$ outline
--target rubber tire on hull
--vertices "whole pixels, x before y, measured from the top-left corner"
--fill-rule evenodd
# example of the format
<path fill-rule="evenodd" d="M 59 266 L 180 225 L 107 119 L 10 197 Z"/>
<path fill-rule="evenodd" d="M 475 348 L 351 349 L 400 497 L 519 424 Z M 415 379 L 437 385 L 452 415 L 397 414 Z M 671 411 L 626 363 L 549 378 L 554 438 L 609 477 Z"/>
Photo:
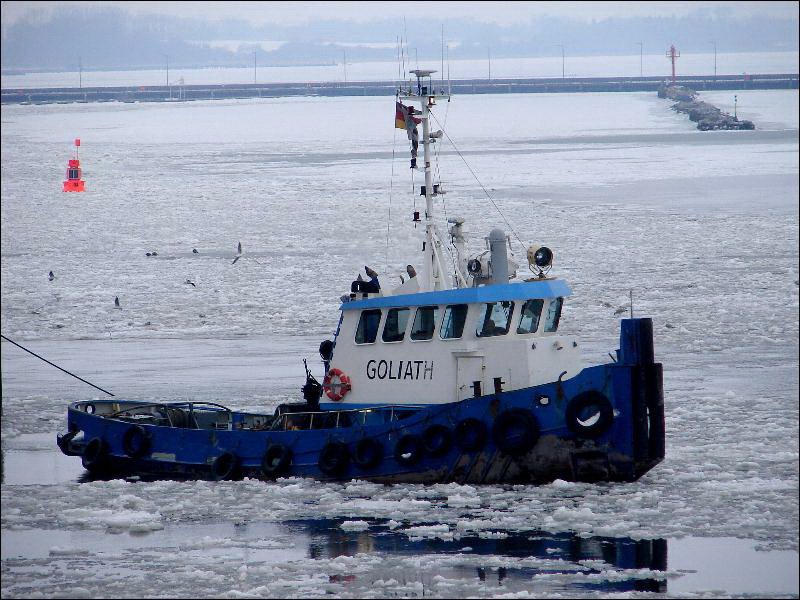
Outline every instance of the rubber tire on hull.
<path fill-rule="evenodd" d="M 440 456 L 448 452 L 451 448 L 453 435 L 449 428 L 440 424 L 434 424 L 426 429 L 423 433 L 422 437 L 424 449 L 430 456 Z"/>
<path fill-rule="evenodd" d="M 470 417 L 462 420 L 456 425 L 454 432 L 455 441 L 458 447 L 463 451 L 474 451 L 482 449 L 486 443 L 487 435 L 487 427 L 483 422 L 475 418 Z"/>
<path fill-rule="evenodd" d="M 136 425 L 127 429 L 123 435 L 123 448 L 126 454 L 132 458 L 137 458 L 147 454 L 150 449 L 150 433 L 140 425 Z"/>
<path fill-rule="evenodd" d="M 349 465 L 350 457 L 349 451 L 347 445 L 341 442 L 330 442 L 321 450 L 318 461 L 318 466 L 321 472 L 328 476 L 335 477 L 342 475 Z"/>
<path fill-rule="evenodd" d="M 494 443 L 501 452 L 510 456 L 521 456 L 531 450 L 538 441 L 540 429 L 537 419 L 531 411 L 521 408 L 513 408 L 503 412 L 496 418 L 492 428 L 492 438 Z"/>
<path fill-rule="evenodd" d="M 95 437 L 88 442 L 84 449 L 82 457 L 82 464 L 84 468 L 91 472 L 99 472 L 104 470 L 108 465 L 108 444 L 101 437 Z"/>
<path fill-rule="evenodd" d="M 424 451 L 422 441 L 419 436 L 412 434 L 407 434 L 400 438 L 395 446 L 394 455 L 396 461 L 402 465 L 411 465 L 415 464 L 422 458 Z"/>
<path fill-rule="evenodd" d="M 288 473 L 292 463 L 293 457 L 292 451 L 287 447 L 282 444 L 271 444 L 263 456 L 261 464 L 261 470 L 265 477 L 272 479 L 282 476 Z"/>
<path fill-rule="evenodd" d="M 577 395 L 570 400 L 565 411 L 566 424 L 570 430 L 580 437 L 590 439 L 599 437 L 608 431 L 612 426 L 614 417 L 612 405 L 606 396 L 598 391 L 588 391 Z M 582 411 L 593 406 L 597 409 L 598 419 L 590 425 L 584 425 L 579 421 Z"/>
<path fill-rule="evenodd" d="M 211 469 L 213 479 L 218 481 L 234 479 L 238 478 L 239 474 L 240 460 L 238 456 L 232 452 L 227 451 L 215 458 L 212 464 Z"/>
<path fill-rule="evenodd" d="M 353 454 L 353 461 L 360 469 L 370 469 L 376 467 L 382 462 L 384 453 L 384 447 L 377 441 L 370 438 L 363 438 L 356 443 Z"/>

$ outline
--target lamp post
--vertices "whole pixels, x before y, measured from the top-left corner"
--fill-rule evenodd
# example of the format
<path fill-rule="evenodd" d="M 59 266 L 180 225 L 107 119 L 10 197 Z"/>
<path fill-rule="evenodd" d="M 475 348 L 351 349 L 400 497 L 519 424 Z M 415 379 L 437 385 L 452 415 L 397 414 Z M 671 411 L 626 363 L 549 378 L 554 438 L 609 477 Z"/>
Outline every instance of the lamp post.
<path fill-rule="evenodd" d="M 171 88 L 169 82 L 169 58 L 167 54 L 163 54 L 166 60 L 166 84 L 168 88 L 169 92 L 169 96 L 171 100 Z"/>
<path fill-rule="evenodd" d="M 737 95 L 734 95 L 734 117 L 737 121 L 738 120 L 737 109 L 737 103 L 738 99 Z"/>
<path fill-rule="evenodd" d="M 717 50 L 716 41 L 712 42 L 714 49 L 714 77 L 716 81 L 717 75 Z"/>
<path fill-rule="evenodd" d="M 554 46 L 562 48 L 561 49 L 562 59 L 562 79 L 565 78 L 565 55 L 564 46 L 561 44 L 557 44 Z"/>
<path fill-rule="evenodd" d="M 640 47 L 640 78 L 643 77 L 643 42 L 637 42 L 637 43 Z"/>

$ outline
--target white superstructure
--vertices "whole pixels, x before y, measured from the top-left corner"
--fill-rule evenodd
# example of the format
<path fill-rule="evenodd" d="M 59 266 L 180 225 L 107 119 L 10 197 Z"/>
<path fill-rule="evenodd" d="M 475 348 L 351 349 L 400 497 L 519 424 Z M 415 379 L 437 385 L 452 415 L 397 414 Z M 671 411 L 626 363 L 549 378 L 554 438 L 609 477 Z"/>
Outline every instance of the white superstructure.
<path fill-rule="evenodd" d="M 425 210 L 425 230 L 420 273 L 393 290 L 350 292 L 341 306 L 342 314 L 328 368 L 322 404 L 361 406 L 388 404 L 434 404 L 454 402 L 476 396 L 522 389 L 575 376 L 582 368 L 577 340 L 557 333 L 564 300 L 571 292 L 565 282 L 544 275 L 553 258 L 548 248 L 531 247 L 527 253 L 531 268 L 539 271 L 532 279 L 514 281 L 518 264 L 507 253 L 508 240 L 504 232 L 495 228 L 486 239 L 486 249 L 469 259 L 462 232 L 463 219 L 450 219 L 449 232 L 456 256 L 449 256 L 435 224 L 433 200 L 440 187 L 433 184 L 430 146 L 442 133 L 431 134 L 430 110 L 438 100 L 450 97 L 434 90 L 430 76 L 434 71 L 416 70 L 416 85 L 398 97 L 418 102 L 421 110 L 410 110 L 404 117 L 422 125 Z M 416 151 L 412 153 L 412 168 L 416 168 Z M 454 265 L 449 274 L 444 265 Z"/>

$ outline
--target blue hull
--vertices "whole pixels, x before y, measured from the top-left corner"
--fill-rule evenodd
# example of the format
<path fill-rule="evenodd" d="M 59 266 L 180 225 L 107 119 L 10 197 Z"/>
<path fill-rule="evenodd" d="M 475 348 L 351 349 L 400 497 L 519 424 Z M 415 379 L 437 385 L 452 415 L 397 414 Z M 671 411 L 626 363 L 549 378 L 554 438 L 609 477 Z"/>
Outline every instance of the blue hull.
<path fill-rule="evenodd" d="M 635 481 L 664 458 L 664 426 L 662 365 L 653 361 L 651 320 L 627 319 L 622 322 L 621 340 L 615 363 L 587 368 L 571 379 L 523 389 L 481 396 L 450 404 L 416 407 L 376 407 L 362 410 L 289 413 L 276 417 L 184 405 L 180 412 L 191 417 L 179 423 L 155 424 L 125 418 L 127 411 L 143 403 L 105 401 L 77 402 L 68 409 L 68 433 L 58 439 L 64 453 L 81 457 L 89 471 L 177 477 L 228 478 L 298 476 L 329 480 L 361 479 L 379 482 L 443 483 L 541 483 L 559 479 L 578 481 Z M 227 423 L 226 428 L 192 417 L 216 413 L 216 420 Z M 259 428 L 269 422 L 272 429 Z"/>

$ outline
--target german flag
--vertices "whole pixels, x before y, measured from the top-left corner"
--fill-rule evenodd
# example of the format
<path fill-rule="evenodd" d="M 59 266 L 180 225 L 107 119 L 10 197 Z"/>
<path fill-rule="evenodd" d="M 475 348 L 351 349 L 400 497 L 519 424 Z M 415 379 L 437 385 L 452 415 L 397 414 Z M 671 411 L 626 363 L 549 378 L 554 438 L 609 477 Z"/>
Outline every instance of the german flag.
<path fill-rule="evenodd" d="M 406 108 L 402 103 L 396 101 L 396 105 L 395 128 L 406 129 L 406 124 L 405 120 Z"/>
<path fill-rule="evenodd" d="M 415 125 L 421 123 L 421 119 L 412 116 L 414 113 L 414 108 L 410 106 L 405 106 L 400 102 L 396 102 L 395 128 L 408 129 L 413 128 L 413 125 L 407 121 L 407 119 Z"/>

